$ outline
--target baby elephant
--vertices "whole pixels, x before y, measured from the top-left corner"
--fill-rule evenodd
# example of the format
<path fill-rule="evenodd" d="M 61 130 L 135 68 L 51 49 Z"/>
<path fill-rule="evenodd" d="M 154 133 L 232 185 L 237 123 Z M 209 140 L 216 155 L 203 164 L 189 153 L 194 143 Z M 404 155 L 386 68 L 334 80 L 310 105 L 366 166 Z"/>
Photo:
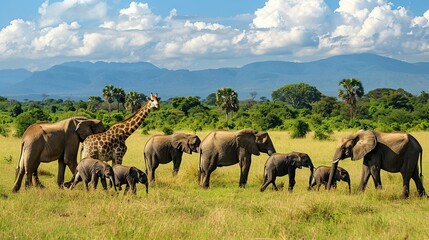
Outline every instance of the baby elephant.
<path fill-rule="evenodd" d="M 98 183 L 98 179 L 100 178 L 104 190 L 107 190 L 106 178 L 110 179 L 114 186 L 115 191 L 117 190 L 115 184 L 114 173 L 112 167 L 106 163 L 106 162 L 91 158 L 85 158 L 80 161 L 76 169 L 75 177 L 70 189 L 73 189 L 79 181 L 83 181 L 87 190 L 89 190 L 88 183 L 92 183 L 94 190 L 96 189 Z"/>
<path fill-rule="evenodd" d="M 267 160 L 265 164 L 264 171 L 264 177 L 262 185 L 259 191 L 263 192 L 270 183 L 272 183 L 276 192 L 278 189 L 275 183 L 276 176 L 280 176 L 289 175 L 289 185 L 288 189 L 291 193 L 295 184 L 295 174 L 296 168 L 302 169 L 302 166 L 310 168 L 311 173 L 310 175 L 309 186 L 313 175 L 314 168 L 311 159 L 306 153 L 292 152 L 291 153 L 285 154 L 276 153 L 271 155 Z"/>
<path fill-rule="evenodd" d="M 315 170 L 313 178 L 311 183 L 311 187 L 313 187 L 317 185 L 317 190 L 320 190 L 319 189 L 322 184 L 325 185 L 325 190 L 327 187 L 327 185 L 331 169 L 331 167 L 325 166 L 320 166 L 315 169 Z M 344 169 L 340 167 L 337 167 L 337 170 L 335 174 L 333 184 L 334 188 L 336 188 L 336 182 L 341 180 L 347 182 L 348 184 L 349 192 L 351 192 L 350 179 L 349 173 Z"/>
<path fill-rule="evenodd" d="M 121 189 L 121 185 L 126 184 L 126 189 L 125 187 L 124 195 L 126 195 L 130 187 L 131 187 L 132 193 L 136 194 L 137 189 L 136 188 L 136 184 L 140 182 L 146 186 L 146 193 L 148 193 L 148 179 L 146 174 L 139 169 L 135 167 L 132 167 L 120 165 L 118 165 L 118 164 L 113 166 L 113 170 L 115 175 L 116 187 L 118 187 L 120 191 Z"/>

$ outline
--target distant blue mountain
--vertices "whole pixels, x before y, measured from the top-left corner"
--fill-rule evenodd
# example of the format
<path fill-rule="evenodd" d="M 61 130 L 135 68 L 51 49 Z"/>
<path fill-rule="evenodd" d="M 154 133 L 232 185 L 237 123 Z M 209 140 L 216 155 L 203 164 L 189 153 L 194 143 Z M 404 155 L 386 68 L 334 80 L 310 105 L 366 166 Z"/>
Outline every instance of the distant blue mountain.
<path fill-rule="evenodd" d="M 86 99 L 90 96 L 101 96 L 102 89 L 108 84 L 121 87 L 126 91 L 135 91 L 147 94 L 151 92 L 158 92 L 163 99 L 179 96 L 198 96 L 204 99 L 208 95 L 223 87 L 231 87 L 237 91 L 240 99 L 246 99 L 250 97 L 250 92 L 257 92 L 257 98 L 264 96 L 270 99 L 273 91 L 287 84 L 303 82 L 314 86 L 325 95 L 336 96 L 338 91 L 338 83 L 343 79 L 352 77 L 361 80 L 366 92 L 378 88 L 402 88 L 414 94 L 418 94 L 422 91 L 429 92 L 429 62 L 411 63 L 372 54 L 353 54 L 336 56 L 316 61 L 301 63 L 277 61 L 258 62 L 249 64 L 239 68 L 227 68 L 200 70 L 172 70 L 160 68 L 150 63 L 142 62 L 133 63 L 79 62 L 70 62 L 54 66 L 44 71 L 32 72 L 23 69 L 11 70 L 0 70 L 0 96 L 18 99 L 31 99 L 40 100 L 43 93 L 52 98 L 73 99 Z"/>

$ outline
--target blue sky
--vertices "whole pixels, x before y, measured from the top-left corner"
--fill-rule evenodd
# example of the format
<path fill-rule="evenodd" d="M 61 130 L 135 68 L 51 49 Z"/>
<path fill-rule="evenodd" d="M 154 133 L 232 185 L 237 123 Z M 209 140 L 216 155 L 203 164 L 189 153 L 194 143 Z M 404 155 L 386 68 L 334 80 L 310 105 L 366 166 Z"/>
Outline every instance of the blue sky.
<path fill-rule="evenodd" d="M 299 61 L 303 62 L 324 58 L 335 55 L 368 52 L 412 62 L 429 61 L 429 0 L 391 0 L 256 0 L 166 0 L 134 1 L 112 0 L 66 0 L 60 1 L 22 0 L 0 2 L 0 69 L 17 68 L 26 68 L 32 70 L 41 70 L 66 61 L 107 61 L 124 62 L 147 61 L 161 67 L 173 69 L 198 69 L 241 66 L 250 62 L 270 60 Z"/>

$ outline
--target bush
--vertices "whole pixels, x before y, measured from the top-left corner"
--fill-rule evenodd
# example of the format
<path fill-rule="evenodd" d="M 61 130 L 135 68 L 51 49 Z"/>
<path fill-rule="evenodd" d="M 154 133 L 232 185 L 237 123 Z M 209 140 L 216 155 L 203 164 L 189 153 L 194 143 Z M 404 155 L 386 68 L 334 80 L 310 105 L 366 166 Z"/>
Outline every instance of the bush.
<path fill-rule="evenodd" d="M 309 131 L 309 124 L 308 124 L 302 120 L 297 120 L 293 126 L 292 127 L 292 133 L 291 138 L 304 138 Z"/>
<path fill-rule="evenodd" d="M 322 125 L 315 130 L 313 138 L 317 140 L 328 140 L 333 131 L 332 130 L 328 125 Z"/>
<path fill-rule="evenodd" d="M 172 131 L 174 130 L 168 127 L 164 127 L 162 130 L 165 135 L 169 135 L 173 134 L 174 131 Z"/>
<path fill-rule="evenodd" d="M 9 133 L 9 128 L 8 130 L 7 126 L 3 125 L 0 125 L 0 135 L 6 137 L 7 137 Z"/>

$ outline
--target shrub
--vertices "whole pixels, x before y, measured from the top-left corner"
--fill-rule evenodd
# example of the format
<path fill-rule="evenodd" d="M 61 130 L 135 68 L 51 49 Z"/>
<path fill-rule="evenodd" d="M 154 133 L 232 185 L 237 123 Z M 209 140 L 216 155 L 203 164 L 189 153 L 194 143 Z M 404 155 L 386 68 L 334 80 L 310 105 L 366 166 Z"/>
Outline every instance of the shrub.
<path fill-rule="evenodd" d="M 292 133 L 291 137 L 294 138 L 304 138 L 309 131 L 309 124 L 308 124 L 302 120 L 297 120 L 293 126 L 292 127 Z"/>
<path fill-rule="evenodd" d="M 162 130 L 165 135 L 169 135 L 173 134 L 174 131 L 172 131 L 174 130 L 168 127 L 164 127 Z"/>
<path fill-rule="evenodd" d="M 315 130 L 313 138 L 317 140 L 326 140 L 330 138 L 330 136 L 332 133 L 333 132 L 328 125 L 322 125 Z"/>

